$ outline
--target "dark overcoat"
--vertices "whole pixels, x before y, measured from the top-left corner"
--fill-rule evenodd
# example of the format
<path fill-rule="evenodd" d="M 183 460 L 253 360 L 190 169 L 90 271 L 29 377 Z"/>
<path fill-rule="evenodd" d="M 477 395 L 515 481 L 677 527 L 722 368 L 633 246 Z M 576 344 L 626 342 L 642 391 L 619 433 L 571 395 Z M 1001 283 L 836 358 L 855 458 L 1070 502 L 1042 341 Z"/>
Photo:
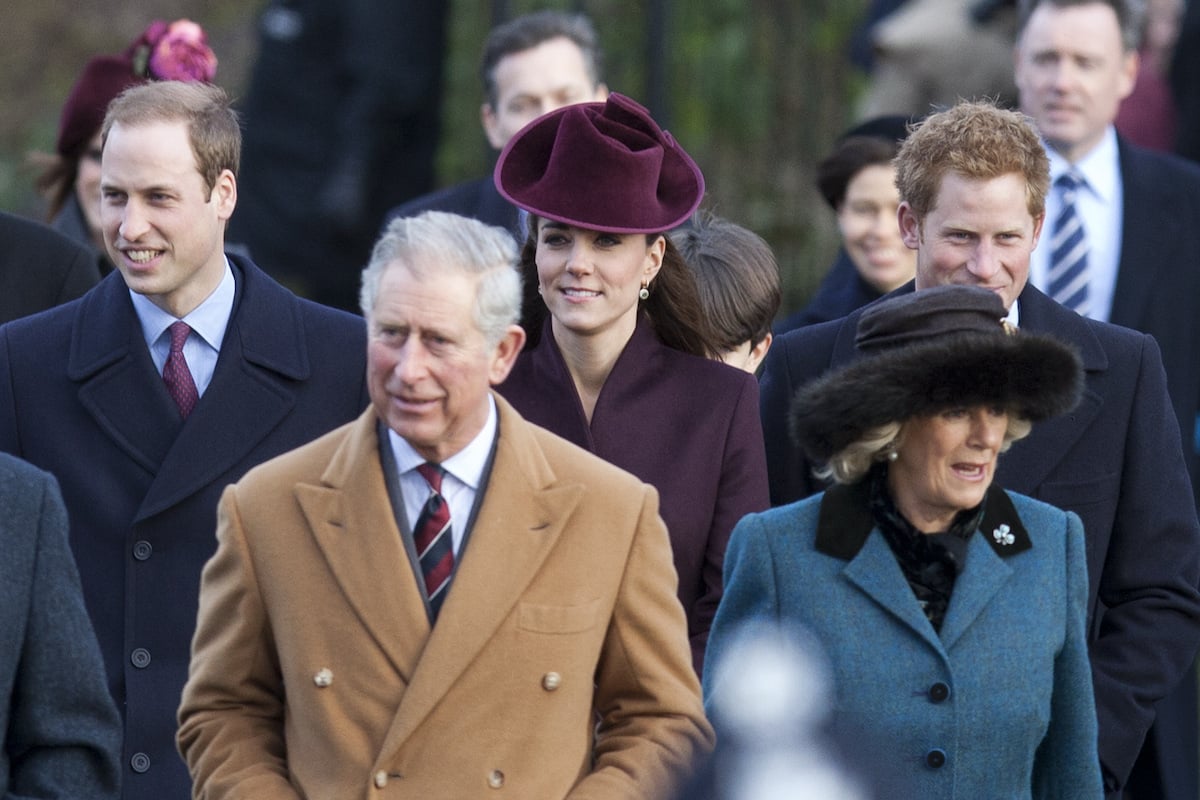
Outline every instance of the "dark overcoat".
<path fill-rule="evenodd" d="M 68 545 L 66 513 L 53 477 L 9 456 L 0 453 L 0 635 L 0 769 L 0 798 L 80 798 L 108 800 L 118 797 L 120 738 L 119 715 L 106 688 L 100 652 L 84 606 L 77 569 Z"/>
<path fill-rule="evenodd" d="M 0 212 L 0 323 L 38 312 L 81 296 L 100 280 L 100 259 L 92 248 L 76 242 L 40 223 L 9 214 Z"/>
<path fill-rule="evenodd" d="M 124 714 L 123 796 L 148 800 L 188 797 L 191 783 L 174 744 L 177 705 L 186 676 L 202 566 L 215 550 L 216 507 L 222 490 L 256 464 L 298 446 L 357 416 L 365 406 L 365 322 L 360 318 L 300 300 L 247 261 L 230 256 L 238 289 L 212 382 L 185 423 L 153 364 L 121 273 L 113 273 L 78 301 L 0 327 L 0 449 L 23 457 L 58 477 L 70 516 L 72 548 L 79 563 L 86 601 L 104 656 L 110 690 Z"/>

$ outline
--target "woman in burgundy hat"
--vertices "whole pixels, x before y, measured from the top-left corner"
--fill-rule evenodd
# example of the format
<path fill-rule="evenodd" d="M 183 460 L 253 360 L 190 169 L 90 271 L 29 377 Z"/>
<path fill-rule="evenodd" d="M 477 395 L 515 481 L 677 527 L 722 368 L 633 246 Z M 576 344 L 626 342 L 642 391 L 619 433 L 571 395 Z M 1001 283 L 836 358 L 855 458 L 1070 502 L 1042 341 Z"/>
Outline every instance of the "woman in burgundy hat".
<path fill-rule="evenodd" d="M 96 56 L 88 61 L 68 96 L 61 114 L 54 154 L 37 154 L 33 159 L 43 167 L 36 186 L 48 200 L 47 219 L 52 226 L 69 237 L 94 247 L 103 255 L 105 251 L 99 222 L 101 141 L 100 130 L 109 102 L 128 87 L 152 80 L 194 80 L 211 82 L 215 76 L 217 59 L 207 44 L 206 34 L 198 24 L 185 18 L 168 23 L 156 19 L 122 54 Z M 101 263 L 111 270 L 106 256 Z"/>
<path fill-rule="evenodd" d="M 669 530 L 679 580 L 678 593 L 687 615 L 695 667 L 700 670 L 709 627 L 722 592 L 721 576 L 725 547 L 733 526 L 743 515 L 769 506 L 756 381 L 748 374 L 711 359 L 721 348 L 702 312 L 694 278 L 665 233 L 688 219 L 702 201 L 705 181 L 697 165 L 639 104 L 615 92 L 606 102 L 573 105 L 540 117 L 516 135 L 502 152 L 494 174 L 500 194 L 529 213 L 528 236 L 521 258 L 526 284 L 525 323 L 530 341 L 500 391 L 526 418 L 629 471 L 659 489 L 662 516 Z"/>

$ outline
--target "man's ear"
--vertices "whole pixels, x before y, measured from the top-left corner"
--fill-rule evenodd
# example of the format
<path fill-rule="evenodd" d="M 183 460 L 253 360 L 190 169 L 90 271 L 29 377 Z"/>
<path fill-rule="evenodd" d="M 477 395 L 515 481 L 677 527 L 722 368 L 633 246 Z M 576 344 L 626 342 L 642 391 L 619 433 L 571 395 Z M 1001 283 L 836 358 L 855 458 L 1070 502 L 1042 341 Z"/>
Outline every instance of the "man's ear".
<path fill-rule="evenodd" d="M 917 250 L 920 242 L 921 235 L 920 222 L 915 212 L 907 201 L 902 201 L 898 207 L 897 216 L 903 242 L 910 250 Z"/>
<path fill-rule="evenodd" d="M 524 345 L 526 337 L 524 329 L 517 325 L 510 325 L 496 346 L 491 356 L 491 362 L 489 366 L 489 385 L 496 386 L 503 382 L 507 377 Z"/>

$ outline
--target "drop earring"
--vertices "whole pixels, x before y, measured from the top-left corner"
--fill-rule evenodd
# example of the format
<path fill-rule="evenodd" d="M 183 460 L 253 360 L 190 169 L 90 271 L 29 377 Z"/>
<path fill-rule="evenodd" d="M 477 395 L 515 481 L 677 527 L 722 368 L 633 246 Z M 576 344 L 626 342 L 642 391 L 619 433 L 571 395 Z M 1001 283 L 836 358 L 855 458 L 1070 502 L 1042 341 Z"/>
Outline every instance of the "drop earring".
<path fill-rule="evenodd" d="M 648 284 L 643 284 L 640 289 L 638 295 L 640 300 L 644 301 L 648 299 L 650 294 L 648 288 Z"/>

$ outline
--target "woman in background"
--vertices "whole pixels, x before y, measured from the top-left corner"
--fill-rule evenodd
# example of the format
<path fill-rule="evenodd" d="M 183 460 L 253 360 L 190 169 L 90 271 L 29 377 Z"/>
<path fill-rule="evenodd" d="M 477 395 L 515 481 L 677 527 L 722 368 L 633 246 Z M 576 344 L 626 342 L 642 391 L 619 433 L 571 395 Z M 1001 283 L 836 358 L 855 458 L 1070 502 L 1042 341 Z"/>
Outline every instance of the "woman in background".
<path fill-rule="evenodd" d="M 916 254 L 905 246 L 901 238 L 897 215 L 900 199 L 892 163 L 907 132 L 908 118 L 895 116 L 877 118 L 863 123 L 844 134 L 834 149 L 818 166 L 817 188 L 834 212 L 842 242 L 837 258 L 806 307 L 783 320 L 776 328 L 777 334 L 800 327 L 842 317 L 911 280 L 915 274 Z"/>

